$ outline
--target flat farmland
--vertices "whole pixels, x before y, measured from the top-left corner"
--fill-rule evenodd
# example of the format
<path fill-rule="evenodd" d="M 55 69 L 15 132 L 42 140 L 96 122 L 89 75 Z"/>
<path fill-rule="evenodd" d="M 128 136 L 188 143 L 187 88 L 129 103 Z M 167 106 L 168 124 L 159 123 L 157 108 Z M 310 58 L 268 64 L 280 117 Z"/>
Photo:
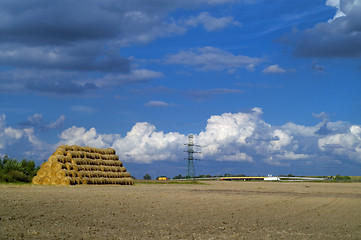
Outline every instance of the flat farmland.
<path fill-rule="evenodd" d="M 17 185 L 0 185 L 0 239 L 361 239 L 361 183 L 273 182 L 235 182 L 211 181 L 204 184 L 137 184 L 132 186 L 57 186 Z"/>

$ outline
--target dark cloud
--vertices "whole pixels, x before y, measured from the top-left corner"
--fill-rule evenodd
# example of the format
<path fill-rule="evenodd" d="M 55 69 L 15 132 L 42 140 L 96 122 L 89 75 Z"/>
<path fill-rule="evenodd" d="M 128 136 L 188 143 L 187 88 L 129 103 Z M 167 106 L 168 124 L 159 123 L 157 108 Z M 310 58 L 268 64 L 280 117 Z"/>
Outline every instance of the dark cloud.
<path fill-rule="evenodd" d="M 38 128 L 41 130 L 45 131 L 53 129 L 57 129 L 63 127 L 63 124 L 65 120 L 65 116 L 63 115 L 60 116 L 56 121 L 48 123 L 45 123 L 44 119 L 42 114 L 39 114 L 37 113 L 33 115 L 28 117 L 27 120 L 19 123 L 18 124 L 20 128 Z"/>
<path fill-rule="evenodd" d="M 82 93 L 88 90 L 93 90 L 98 88 L 95 85 L 90 83 L 86 83 L 85 85 L 81 85 L 70 81 L 52 81 L 48 80 L 50 81 L 29 81 L 26 85 L 27 89 L 36 91 L 53 93 L 64 94 L 75 94 Z"/>
<path fill-rule="evenodd" d="M 21 127 L 27 128 L 28 127 L 36 127 L 42 124 L 43 124 L 43 118 L 42 114 L 34 114 L 33 116 L 29 116 L 27 119 L 27 121 L 20 122 L 19 125 Z"/>
<path fill-rule="evenodd" d="M 335 18 L 325 23 L 319 23 L 312 28 L 301 31 L 295 30 L 290 34 L 284 36 L 280 39 L 282 42 L 290 44 L 294 48 L 293 55 L 300 57 L 357 57 L 361 56 L 361 4 L 359 4 L 358 0 L 346 0 L 341 2 L 339 9 L 345 16 L 335 16 Z"/>
<path fill-rule="evenodd" d="M 35 0 L 25 1 L 14 0 L 12 1 L 2 1 L 0 4 L 0 15 L 8 21 L 1 21 L 0 26 L 0 41 L 8 41 L 30 45 L 56 45 L 70 43 L 78 41 L 112 38 L 117 36 L 119 32 L 117 29 L 119 25 L 119 13 L 112 11 L 108 11 L 101 6 L 97 1 L 83 1 L 85 0 L 73 1 L 66 0 L 60 1 L 53 1 Z"/>
<path fill-rule="evenodd" d="M 63 115 L 61 115 L 57 120 L 48 124 L 43 125 L 42 128 L 44 130 L 59 129 L 63 127 L 65 120 L 65 116 Z"/>
<path fill-rule="evenodd" d="M 192 98 L 199 100 L 203 100 L 208 99 L 212 97 L 217 95 L 228 94 L 239 94 L 245 92 L 242 90 L 238 89 L 234 89 L 216 88 L 218 89 L 213 89 L 195 90 L 191 90 L 186 93 L 186 95 Z"/>
<path fill-rule="evenodd" d="M 312 70 L 318 72 L 324 72 L 324 66 L 316 64 L 314 65 L 312 65 Z"/>
<path fill-rule="evenodd" d="M 45 0 L 12 0 L 10 1 L 0 1 L 0 66 L 6 71 L 0 72 L 0 90 L 5 91 L 21 91 L 25 89 L 35 91 L 54 93 L 81 93 L 91 89 L 109 87 L 109 81 L 113 85 L 122 85 L 128 77 L 131 81 L 136 76 L 137 83 L 149 79 L 150 74 L 155 77 L 154 72 L 143 69 L 134 69 L 131 59 L 121 56 L 119 51 L 121 47 L 142 43 L 147 43 L 159 37 L 171 36 L 184 33 L 187 28 L 176 23 L 168 14 L 179 7 L 186 8 L 193 8 L 207 4 L 222 4 L 233 0 L 203 0 L 199 1 L 187 0 L 170 1 L 166 0 L 126 0 L 122 1 L 114 0 L 55 0 L 51 1 Z M 101 78 L 106 83 L 101 83 Z"/>
<path fill-rule="evenodd" d="M 100 47 L 89 43 L 79 46 L 77 45 L 73 47 L 64 46 L 58 47 L 29 47 L 21 45 L 5 44 L 7 45 L 0 46 L 0 62 L 3 66 L 26 69 L 52 69 L 68 71 L 83 71 L 106 72 L 115 72 L 126 73 L 130 71 L 130 60 L 122 57 L 117 52 L 117 50 L 100 50 Z"/>
<path fill-rule="evenodd" d="M 142 94 L 143 95 L 148 94 L 146 95 L 160 94 L 171 93 L 176 91 L 174 90 L 164 86 L 158 86 L 158 87 L 142 89 L 131 89 L 131 92 L 138 94 Z"/>
<path fill-rule="evenodd" d="M 328 135 L 332 132 L 330 131 L 332 130 L 328 129 L 327 124 L 327 122 L 324 122 L 320 127 L 315 133 L 319 135 Z"/>

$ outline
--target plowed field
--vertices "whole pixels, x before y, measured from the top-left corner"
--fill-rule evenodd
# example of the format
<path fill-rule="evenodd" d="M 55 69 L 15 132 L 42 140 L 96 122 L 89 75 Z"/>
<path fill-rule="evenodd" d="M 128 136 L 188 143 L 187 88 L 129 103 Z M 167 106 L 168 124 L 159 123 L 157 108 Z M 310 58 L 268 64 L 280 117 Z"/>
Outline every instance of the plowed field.
<path fill-rule="evenodd" d="M 167 184 L 137 184 L 133 186 L 70 186 L 0 185 L 0 239 L 361 239 L 361 183 L 316 183 L 244 182 L 229 182 L 213 181 L 205 185 Z"/>

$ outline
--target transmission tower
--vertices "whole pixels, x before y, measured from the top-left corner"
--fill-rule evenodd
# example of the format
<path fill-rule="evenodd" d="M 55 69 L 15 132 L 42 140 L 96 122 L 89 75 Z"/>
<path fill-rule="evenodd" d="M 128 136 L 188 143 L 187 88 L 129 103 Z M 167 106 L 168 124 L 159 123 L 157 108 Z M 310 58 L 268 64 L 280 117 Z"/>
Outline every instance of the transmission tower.
<path fill-rule="evenodd" d="M 187 175 L 185 175 L 191 177 L 189 178 L 193 178 L 195 177 L 194 160 L 199 160 L 194 158 L 193 154 L 197 153 L 201 153 L 194 150 L 194 147 L 200 147 L 200 145 L 198 145 L 194 144 L 193 139 L 193 135 L 192 134 L 188 135 L 188 143 L 184 145 L 188 146 L 187 150 L 184 152 L 187 152 L 187 159 L 186 157 L 188 163 L 187 168 Z"/>

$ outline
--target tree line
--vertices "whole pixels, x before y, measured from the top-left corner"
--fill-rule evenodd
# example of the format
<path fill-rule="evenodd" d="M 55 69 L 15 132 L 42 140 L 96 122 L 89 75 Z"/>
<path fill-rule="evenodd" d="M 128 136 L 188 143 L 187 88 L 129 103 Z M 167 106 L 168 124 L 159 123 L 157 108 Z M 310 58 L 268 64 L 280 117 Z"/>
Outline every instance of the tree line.
<path fill-rule="evenodd" d="M 2 157 L 2 159 L 0 155 L 0 182 L 7 182 L 11 183 L 16 182 L 23 182 L 28 183 L 32 181 L 32 179 L 36 174 L 39 168 L 35 166 L 35 162 L 31 160 L 28 160 L 24 159 L 20 161 L 16 159 L 11 158 L 6 155 Z"/>

